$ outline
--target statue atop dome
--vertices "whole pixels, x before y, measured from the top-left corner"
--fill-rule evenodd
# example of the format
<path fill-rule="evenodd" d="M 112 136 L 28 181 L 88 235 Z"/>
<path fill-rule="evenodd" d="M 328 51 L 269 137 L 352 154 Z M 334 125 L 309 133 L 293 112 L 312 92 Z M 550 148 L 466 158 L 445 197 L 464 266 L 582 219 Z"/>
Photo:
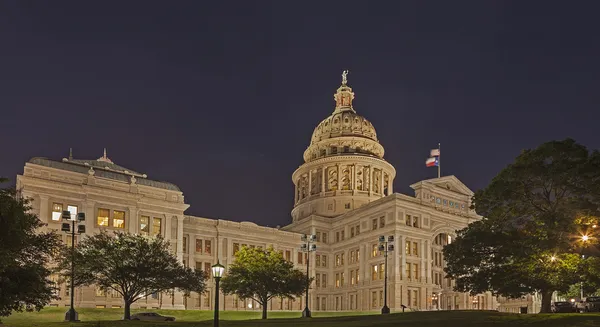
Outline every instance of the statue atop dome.
<path fill-rule="evenodd" d="M 349 72 L 348 70 L 344 70 L 342 73 L 342 85 L 346 85 L 347 83 L 347 75 Z"/>
<path fill-rule="evenodd" d="M 336 106 L 335 111 L 341 111 L 346 110 L 355 111 L 352 107 L 352 101 L 354 98 L 354 94 L 351 87 L 347 85 L 347 76 L 349 72 L 347 69 L 342 72 L 342 84 L 334 95 L 334 98 L 336 102 Z"/>

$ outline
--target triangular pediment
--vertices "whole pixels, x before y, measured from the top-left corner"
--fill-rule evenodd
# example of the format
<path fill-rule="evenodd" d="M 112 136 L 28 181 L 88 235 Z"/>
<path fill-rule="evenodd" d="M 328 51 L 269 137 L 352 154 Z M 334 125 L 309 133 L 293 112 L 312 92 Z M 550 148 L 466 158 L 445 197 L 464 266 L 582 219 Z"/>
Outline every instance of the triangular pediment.
<path fill-rule="evenodd" d="M 453 175 L 438 178 L 430 179 L 421 181 L 411 185 L 411 188 L 415 189 L 421 188 L 424 186 L 428 186 L 436 188 L 441 188 L 449 191 L 458 193 L 464 195 L 471 196 L 475 193 L 471 190 L 463 183 L 457 178 Z"/>

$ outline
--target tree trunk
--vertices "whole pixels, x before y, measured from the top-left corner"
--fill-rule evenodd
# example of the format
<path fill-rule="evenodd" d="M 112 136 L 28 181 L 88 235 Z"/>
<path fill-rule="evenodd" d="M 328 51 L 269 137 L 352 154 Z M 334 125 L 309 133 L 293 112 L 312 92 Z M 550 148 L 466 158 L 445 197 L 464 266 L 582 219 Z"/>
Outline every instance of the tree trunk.
<path fill-rule="evenodd" d="M 267 307 L 268 303 L 266 300 L 265 302 L 262 306 L 262 319 L 267 319 Z"/>
<path fill-rule="evenodd" d="M 551 304 L 552 296 L 553 292 L 548 290 L 543 290 L 540 292 L 542 297 L 541 302 L 541 306 L 540 313 L 551 313 Z"/>
<path fill-rule="evenodd" d="M 124 315 L 123 320 L 130 320 L 131 318 L 131 304 L 129 301 L 125 300 L 124 303 Z"/>

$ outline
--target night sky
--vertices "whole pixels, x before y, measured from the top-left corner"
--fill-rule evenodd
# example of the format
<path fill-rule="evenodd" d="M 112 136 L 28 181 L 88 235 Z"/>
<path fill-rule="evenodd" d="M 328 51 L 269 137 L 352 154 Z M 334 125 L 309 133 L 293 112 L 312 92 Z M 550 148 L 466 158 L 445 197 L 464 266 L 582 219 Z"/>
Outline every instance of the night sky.
<path fill-rule="evenodd" d="M 423 165 L 431 149 L 442 143 L 442 175 L 454 174 L 473 190 L 483 187 L 524 148 L 532 148 L 545 141 L 571 137 L 589 147 L 600 149 L 598 122 L 600 118 L 600 58 L 598 2 L 506 1 L 304 1 L 293 4 L 289 1 L 0 1 L 0 174 L 14 181 L 28 159 L 38 156 L 61 160 L 72 146 L 75 159 L 97 159 L 105 146 L 114 163 L 147 174 L 150 179 L 169 181 L 179 185 L 191 207 L 188 214 L 275 226 L 290 223 L 293 198 L 292 172 L 303 162 L 302 156 L 316 125 L 334 110 L 333 94 L 340 84 L 342 70 L 349 69 L 348 82 L 356 94 L 354 108 L 372 122 L 386 151 L 385 158 L 396 168 L 395 191 L 412 194 L 409 184 L 436 176 L 436 170 Z"/>

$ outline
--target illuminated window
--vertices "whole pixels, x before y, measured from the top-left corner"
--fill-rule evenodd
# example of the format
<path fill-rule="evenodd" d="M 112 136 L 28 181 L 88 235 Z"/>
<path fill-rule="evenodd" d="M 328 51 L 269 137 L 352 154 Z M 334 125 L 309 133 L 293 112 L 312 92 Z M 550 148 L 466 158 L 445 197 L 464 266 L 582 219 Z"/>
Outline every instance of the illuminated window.
<path fill-rule="evenodd" d="M 152 235 L 160 235 L 161 233 L 161 218 L 153 217 L 152 224 Z"/>
<path fill-rule="evenodd" d="M 110 210 L 108 209 L 104 209 L 100 208 L 98 209 L 97 218 L 97 224 L 98 226 L 107 227 L 109 226 L 109 220 Z"/>
<path fill-rule="evenodd" d="M 53 203 L 52 211 L 52 215 L 51 219 L 54 221 L 60 221 L 62 216 L 63 206 L 62 204 L 58 203 Z"/>
<path fill-rule="evenodd" d="M 377 280 L 378 274 L 378 266 L 376 265 L 372 265 L 371 268 L 371 273 L 373 282 L 375 280 Z"/>
<path fill-rule="evenodd" d="M 205 249 L 204 253 L 210 255 L 212 254 L 211 243 L 211 241 L 209 240 L 205 240 Z"/>
<path fill-rule="evenodd" d="M 335 285 L 336 289 L 338 287 L 340 287 L 340 275 L 341 274 L 337 273 L 335 275 Z"/>
<path fill-rule="evenodd" d="M 77 219 L 78 207 L 73 205 L 69 205 L 68 204 L 67 209 L 70 213 L 71 214 L 71 218 L 72 220 L 76 220 Z"/>
<path fill-rule="evenodd" d="M 385 265 L 386 264 L 383 263 L 379 264 L 379 270 L 378 268 L 379 275 L 379 279 L 383 280 L 385 276 L 384 277 L 385 269 Z"/>
<path fill-rule="evenodd" d="M 410 241 L 406 241 L 405 244 L 405 253 L 406 255 L 410 255 L 411 253 L 410 248 L 411 250 L 410 245 L 411 245 Z"/>
<path fill-rule="evenodd" d="M 125 228 L 125 212 L 123 211 L 119 211 L 115 210 L 114 212 L 113 210 L 113 227 L 118 228 Z"/>
<path fill-rule="evenodd" d="M 372 257 L 376 257 L 378 254 L 378 245 L 376 244 L 372 244 Z"/>
<path fill-rule="evenodd" d="M 379 306 L 383 306 L 384 295 L 383 294 L 384 292 L 383 291 L 379 291 Z"/>
<path fill-rule="evenodd" d="M 196 239 L 195 244 L 195 252 L 200 253 L 202 253 L 203 247 L 203 240 L 201 239 Z M 233 246 L 234 251 L 234 255 L 236 254 L 239 249 L 239 243 L 234 243 Z"/>
<path fill-rule="evenodd" d="M 356 272 L 356 283 L 358 284 L 360 280 L 359 270 L 357 267 Z"/>
<path fill-rule="evenodd" d="M 102 297 L 106 296 L 105 290 L 101 289 L 100 287 L 96 287 L 96 296 L 98 297 Z"/>
<path fill-rule="evenodd" d="M 140 234 L 145 236 L 149 235 L 149 219 L 151 219 L 147 216 L 141 216 L 140 219 L 139 226 Z"/>

